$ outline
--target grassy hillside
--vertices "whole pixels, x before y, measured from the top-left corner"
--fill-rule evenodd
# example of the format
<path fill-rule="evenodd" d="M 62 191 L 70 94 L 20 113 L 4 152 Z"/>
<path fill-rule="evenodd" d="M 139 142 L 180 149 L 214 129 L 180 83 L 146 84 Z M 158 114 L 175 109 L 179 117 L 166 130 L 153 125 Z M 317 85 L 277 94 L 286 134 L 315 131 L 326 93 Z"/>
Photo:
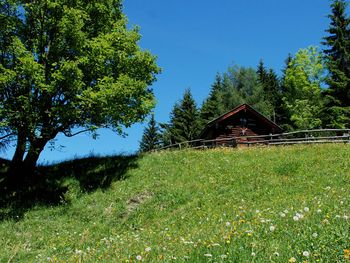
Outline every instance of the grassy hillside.
<path fill-rule="evenodd" d="M 140 157 L 89 158 L 41 168 L 40 173 L 49 173 L 54 179 L 48 180 L 48 187 L 41 187 L 42 195 L 32 193 L 8 193 L 2 200 L 0 208 L 0 262 L 135 262 L 139 260 L 147 261 L 210 262 L 350 262 L 350 145 L 324 145 L 320 146 L 308 146 L 232 149 L 154 153 Z"/>

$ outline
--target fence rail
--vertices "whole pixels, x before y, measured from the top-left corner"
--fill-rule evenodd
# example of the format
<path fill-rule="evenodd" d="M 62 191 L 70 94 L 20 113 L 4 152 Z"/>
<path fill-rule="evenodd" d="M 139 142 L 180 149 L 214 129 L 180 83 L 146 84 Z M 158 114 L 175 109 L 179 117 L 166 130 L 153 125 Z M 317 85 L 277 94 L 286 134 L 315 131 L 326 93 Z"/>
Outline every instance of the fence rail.
<path fill-rule="evenodd" d="M 315 129 L 313 130 L 302 130 L 279 134 L 274 134 L 250 136 L 230 137 L 208 140 L 200 139 L 173 144 L 159 148 L 156 150 L 179 149 L 191 148 L 198 149 L 204 148 L 225 147 L 249 146 L 258 145 L 288 145 L 299 144 L 344 143 L 350 143 L 350 129 Z"/>

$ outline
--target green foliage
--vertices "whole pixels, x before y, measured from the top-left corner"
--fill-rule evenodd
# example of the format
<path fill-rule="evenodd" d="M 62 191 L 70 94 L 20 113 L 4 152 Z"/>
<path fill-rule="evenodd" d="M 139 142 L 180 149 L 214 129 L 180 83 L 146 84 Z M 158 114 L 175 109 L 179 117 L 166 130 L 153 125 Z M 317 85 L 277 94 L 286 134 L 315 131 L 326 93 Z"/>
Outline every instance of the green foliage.
<path fill-rule="evenodd" d="M 268 103 L 265 98 L 263 89 L 259 82 L 257 74 L 253 68 L 249 68 L 241 67 L 236 65 L 228 68 L 227 72 L 223 73 L 219 80 L 219 74 L 217 77 L 213 87 L 215 87 L 215 99 L 210 102 L 213 109 L 215 104 L 218 111 L 216 114 L 226 112 L 243 103 L 248 103 L 256 109 L 266 115 L 270 117 L 271 113 L 271 110 Z M 208 102 L 204 102 L 203 107 L 206 107 Z M 210 101 L 213 96 L 211 94 L 208 99 Z M 207 110 L 205 108 L 201 111 Z"/>
<path fill-rule="evenodd" d="M 147 127 L 144 130 L 142 138 L 140 144 L 140 152 L 145 152 L 153 150 L 159 147 L 160 141 L 160 130 L 155 120 L 154 115 L 153 113 Z"/>
<path fill-rule="evenodd" d="M 196 139 L 200 131 L 199 128 L 199 113 L 195 102 L 191 93 L 190 89 L 186 89 L 184 94 L 182 100 L 175 104 L 171 113 L 170 119 L 170 123 L 166 126 L 165 133 L 165 137 L 169 139 L 171 144 L 189 141 Z M 163 144 L 169 144 L 166 140 Z"/>
<path fill-rule="evenodd" d="M 209 122 L 224 113 L 225 111 L 224 107 L 221 102 L 222 102 L 223 98 L 222 99 L 223 93 L 223 85 L 222 78 L 220 74 L 217 74 L 216 77 L 215 81 L 213 84 L 209 95 L 203 103 L 201 108 L 200 109 L 200 113 L 201 127 L 202 127 Z"/>
<path fill-rule="evenodd" d="M 259 84 L 261 85 L 269 112 L 268 116 L 275 122 L 280 123 L 282 122 L 282 117 L 283 113 L 281 109 L 281 105 L 282 101 L 281 96 L 280 82 L 275 72 L 271 69 L 266 69 L 264 64 L 262 60 L 259 63 L 257 71 Z"/>
<path fill-rule="evenodd" d="M 139 158 L 92 158 L 68 162 L 41 169 L 57 174 L 56 178 L 68 189 L 62 193 L 59 205 L 35 205 L 24 211 L 17 207 L 0 207 L 0 215 L 7 214 L 11 216 L 0 222 L 0 262 L 135 262 L 138 255 L 146 262 L 170 261 L 207 262 L 288 262 L 292 257 L 298 262 L 348 262 L 350 238 L 349 186 L 350 156 L 349 145 L 327 145 L 233 149 L 221 149 L 205 151 L 173 151 L 148 154 Z M 92 185 L 81 178 L 84 174 L 91 174 L 84 179 L 102 180 Z M 104 177 L 117 179 L 108 184 L 104 183 Z M 19 194 L 13 192 L 13 199 Z M 68 176 L 62 178 L 62 172 Z"/>
<path fill-rule="evenodd" d="M 283 99 L 286 108 L 289 112 L 290 118 L 293 123 L 295 128 L 300 129 L 306 129 L 319 128 L 321 125 L 321 112 L 322 108 L 321 91 L 321 86 L 324 76 L 324 67 L 321 54 L 318 51 L 316 47 L 310 47 L 306 49 L 300 49 L 292 59 L 286 71 L 284 79 L 284 89 Z"/>
<path fill-rule="evenodd" d="M 107 127 L 121 133 L 124 127 L 143 120 L 154 106 L 155 102 L 152 91 L 147 87 L 154 81 L 159 69 L 155 62 L 156 58 L 147 51 L 142 51 L 138 45 L 140 35 L 137 28 L 128 30 L 126 17 L 122 13 L 122 9 L 120 0 L 78 1 L 61 0 L 57 1 L 7 1 L 1 1 L 0 16 L 0 123 L 12 131 L 18 138 L 17 148 L 15 156 L 18 160 L 23 161 L 24 149 L 28 149 L 27 162 L 34 164 L 44 146 L 60 132 L 70 136 L 75 128 L 82 128 L 93 132 L 99 127 Z"/>
<path fill-rule="evenodd" d="M 326 80 L 329 87 L 324 93 L 326 98 L 325 117 L 325 122 L 327 126 L 336 128 L 349 126 L 350 124 L 349 118 L 350 114 L 349 110 L 350 102 L 350 33 L 350 20 L 346 14 L 347 1 L 339 0 L 334 0 L 331 5 L 332 13 L 328 16 L 331 20 L 329 28 L 326 31 L 329 35 L 324 38 L 323 44 L 328 48 L 324 50 L 325 56 L 325 61 L 328 71 L 328 76 Z"/>

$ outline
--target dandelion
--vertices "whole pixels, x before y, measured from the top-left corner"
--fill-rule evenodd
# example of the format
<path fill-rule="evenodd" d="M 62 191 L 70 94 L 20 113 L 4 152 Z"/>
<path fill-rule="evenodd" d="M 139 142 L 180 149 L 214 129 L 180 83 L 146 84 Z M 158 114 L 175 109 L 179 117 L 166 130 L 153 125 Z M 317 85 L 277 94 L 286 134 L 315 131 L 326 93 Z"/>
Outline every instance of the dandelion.
<path fill-rule="evenodd" d="M 149 247 L 145 248 L 146 253 L 147 252 L 150 252 L 151 251 L 151 247 Z"/>
<path fill-rule="evenodd" d="M 304 207 L 304 211 L 307 212 L 309 212 L 309 208 L 308 207 Z"/>
<path fill-rule="evenodd" d="M 205 257 L 212 257 L 212 254 L 206 253 L 208 254 L 204 254 Z"/>
<path fill-rule="evenodd" d="M 316 232 L 312 234 L 313 239 L 314 238 L 317 238 L 318 234 Z"/>
<path fill-rule="evenodd" d="M 275 229 L 275 226 L 271 225 L 269 228 L 271 232 L 272 230 L 272 233 Z"/>
<path fill-rule="evenodd" d="M 303 214 L 297 213 L 296 212 L 296 216 L 300 218 L 298 219 L 302 219 L 304 217 Z"/>
<path fill-rule="evenodd" d="M 288 261 L 289 263 L 293 263 L 297 262 L 296 258 L 295 257 L 291 257 Z"/>
<path fill-rule="evenodd" d="M 142 256 L 141 255 L 137 255 L 136 258 L 136 260 L 141 261 L 142 260 Z"/>
<path fill-rule="evenodd" d="M 309 257 L 310 253 L 308 251 L 304 251 L 302 254 L 304 255 L 302 256 Z"/>

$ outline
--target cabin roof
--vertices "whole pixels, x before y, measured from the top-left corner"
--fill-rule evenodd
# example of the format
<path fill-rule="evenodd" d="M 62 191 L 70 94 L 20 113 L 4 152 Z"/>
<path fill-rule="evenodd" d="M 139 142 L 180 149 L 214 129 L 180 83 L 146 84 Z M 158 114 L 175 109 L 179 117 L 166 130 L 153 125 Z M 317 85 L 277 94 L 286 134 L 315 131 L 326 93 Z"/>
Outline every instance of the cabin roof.
<path fill-rule="evenodd" d="M 277 133 L 282 132 L 282 128 L 272 121 L 254 109 L 254 108 L 247 104 L 242 104 L 227 112 L 207 123 L 206 127 L 203 130 L 200 136 L 201 137 L 212 127 L 216 124 L 223 121 L 244 110 L 248 111 L 253 114 L 256 118 L 268 126 L 274 129 Z"/>

